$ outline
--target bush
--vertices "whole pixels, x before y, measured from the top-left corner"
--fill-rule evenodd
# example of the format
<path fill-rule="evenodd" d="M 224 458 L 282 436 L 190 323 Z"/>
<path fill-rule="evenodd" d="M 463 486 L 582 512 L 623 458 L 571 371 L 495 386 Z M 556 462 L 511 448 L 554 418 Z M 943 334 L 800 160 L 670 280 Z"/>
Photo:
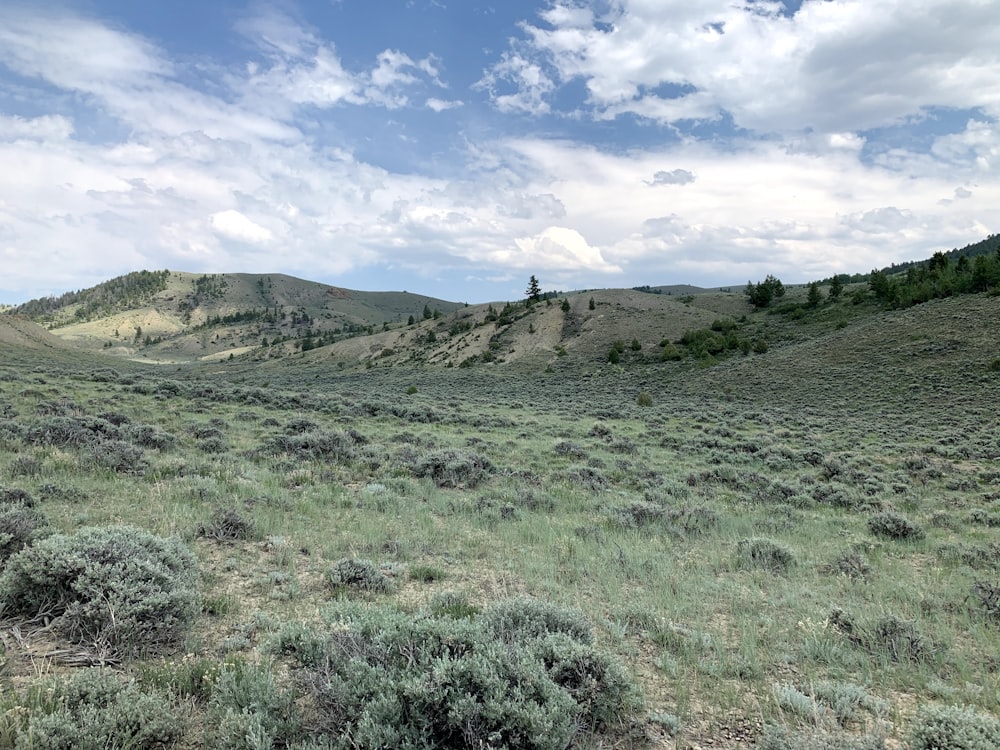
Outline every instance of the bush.
<path fill-rule="evenodd" d="M 566 634 L 581 643 L 588 644 L 592 642 L 591 626 L 580 612 L 527 598 L 500 601 L 492 605 L 484 612 L 483 619 L 486 628 L 497 638 L 512 643 L 525 639 L 539 638 L 551 634 Z"/>
<path fill-rule="evenodd" d="M 643 407 L 649 407 L 653 405 L 653 399 L 651 395 L 647 392 L 643 391 L 638 394 L 636 401 L 637 405 Z"/>
<path fill-rule="evenodd" d="M 0 732 L 18 748 L 44 748 L 48 750 L 104 750 L 108 748 L 152 749 L 171 745 L 183 735 L 185 723 L 182 713 L 166 693 L 153 689 L 142 689 L 134 681 L 124 682 L 113 673 L 95 668 L 80 671 L 65 679 L 53 680 L 32 687 L 19 697 L 17 703 L 25 709 L 6 711 L 0 719 Z"/>
<path fill-rule="evenodd" d="M 883 512 L 872 515 L 868 520 L 868 528 L 873 535 L 893 540 L 908 541 L 916 541 L 924 538 L 925 534 L 923 529 L 903 516 L 892 512 Z"/>
<path fill-rule="evenodd" d="M 908 733 L 909 747 L 913 750 L 994 750 L 1000 746 L 1000 722 L 992 716 L 982 713 L 971 707 L 945 706 L 929 705 L 918 710 Z"/>
<path fill-rule="evenodd" d="M 268 750 L 276 746 L 284 747 L 297 738 L 301 729 L 301 721 L 295 708 L 293 693 L 278 686 L 271 668 L 265 664 L 251 664 L 240 661 L 224 665 L 216 680 L 209 700 L 208 713 L 210 729 L 208 733 L 212 747 L 221 750 Z"/>
<path fill-rule="evenodd" d="M 253 520 L 246 517 L 236 508 L 217 508 L 213 513 L 210 521 L 206 524 L 201 524 L 198 528 L 197 532 L 199 536 L 220 541 L 230 541 L 260 539 L 260 535 Z"/>
<path fill-rule="evenodd" d="M 0 564 L 5 563 L 11 556 L 38 539 L 53 533 L 46 515 L 35 509 L 18 503 L 0 503 Z"/>
<path fill-rule="evenodd" d="M 356 455 L 355 446 L 366 443 L 367 439 L 355 432 L 332 432 L 320 429 L 316 429 L 299 434 L 272 436 L 258 451 L 266 455 L 286 454 L 303 459 L 331 459 L 343 461 L 353 459 Z"/>
<path fill-rule="evenodd" d="M 344 587 L 377 593 L 385 593 L 393 590 L 392 581 L 382 573 L 380 569 L 372 561 L 347 558 L 341 558 L 333 567 L 330 572 L 330 578 L 332 585 L 336 588 Z"/>
<path fill-rule="evenodd" d="M 850 614 L 836 607 L 827 618 L 831 626 L 846 637 L 854 645 L 863 649 L 870 655 L 877 658 L 884 658 L 894 662 L 927 662 L 933 660 L 943 648 L 921 633 L 914 622 L 901 619 L 893 615 L 888 615 L 872 621 L 858 621 Z"/>
<path fill-rule="evenodd" d="M 624 528 L 637 529 L 661 522 L 666 517 L 666 509 L 659 505 L 645 501 L 634 501 L 626 505 L 609 508 L 607 514 L 611 522 Z"/>
<path fill-rule="evenodd" d="M 487 458 L 478 454 L 448 449 L 433 452 L 418 460 L 413 469 L 413 475 L 419 478 L 430 477 L 438 487 L 457 487 L 474 488 L 495 472 L 492 462 Z"/>
<path fill-rule="evenodd" d="M 597 729 L 619 720 L 638 707 L 636 692 L 623 671 L 613 660 L 563 630 L 580 630 L 581 616 L 538 603 L 523 601 L 496 605 L 481 617 L 441 618 L 382 609 L 341 606 L 332 611 L 333 628 L 298 649 L 285 648 L 301 665 L 300 682 L 310 692 L 316 711 L 309 733 L 339 737 L 334 747 L 367 750 L 389 747 L 420 749 L 487 747 L 497 750 L 565 750 L 584 729 Z"/>
<path fill-rule="evenodd" d="M 91 448 L 89 457 L 95 466 L 121 474 L 132 475 L 143 475 L 148 467 L 148 462 L 141 447 L 119 440 L 109 440 L 96 443 Z"/>
<path fill-rule="evenodd" d="M 72 535 L 55 534 L 40 540 L 11 557 L 0 581 L 0 603 L 4 615 L 33 618 L 44 614 L 58 632 L 73 641 L 91 644 L 117 654 L 151 651 L 177 642 L 199 611 L 197 562 L 191 552 L 177 540 L 161 538 L 131 527 L 94 527 L 82 529 Z"/>
<path fill-rule="evenodd" d="M 770 540 L 762 538 L 742 539 L 737 545 L 737 566 L 743 569 L 761 569 L 776 573 L 786 572 L 795 562 L 794 556 L 790 550 Z"/>

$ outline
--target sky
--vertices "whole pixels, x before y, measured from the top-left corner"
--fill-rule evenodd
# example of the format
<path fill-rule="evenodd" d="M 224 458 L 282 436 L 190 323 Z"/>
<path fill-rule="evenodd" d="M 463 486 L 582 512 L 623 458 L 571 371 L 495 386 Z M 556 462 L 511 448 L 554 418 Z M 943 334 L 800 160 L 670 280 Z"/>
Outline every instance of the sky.
<path fill-rule="evenodd" d="M 231 0 L 72 0 L 23 3 L 0 2 L 0 302 L 12 303 L 86 287 L 133 270 L 166 268 L 194 272 L 285 273 L 350 289 L 408 291 L 464 302 L 518 299 L 534 274 L 546 291 L 666 284 L 741 285 L 771 273 L 792 284 L 928 257 L 1000 232 L 1000 8 L 995 0 L 294 0 L 249 3 Z"/>

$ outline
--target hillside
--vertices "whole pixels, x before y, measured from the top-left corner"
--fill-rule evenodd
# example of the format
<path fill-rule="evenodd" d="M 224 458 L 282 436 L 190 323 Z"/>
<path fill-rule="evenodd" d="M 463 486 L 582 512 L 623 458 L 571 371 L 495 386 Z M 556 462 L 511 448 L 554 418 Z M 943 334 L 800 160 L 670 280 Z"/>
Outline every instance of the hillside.
<path fill-rule="evenodd" d="M 425 309 L 441 313 L 458 309 L 459 304 L 403 292 L 363 292 L 338 288 L 285 275 L 228 274 L 208 275 L 166 271 L 133 273 L 90 289 L 47 300 L 34 300 L 13 310 L 49 328 L 56 336 L 82 348 L 124 358 L 161 363 L 178 363 L 225 358 L 261 347 L 265 339 L 277 352 L 289 352 L 348 337 L 407 322 L 411 315 L 421 319 Z"/>

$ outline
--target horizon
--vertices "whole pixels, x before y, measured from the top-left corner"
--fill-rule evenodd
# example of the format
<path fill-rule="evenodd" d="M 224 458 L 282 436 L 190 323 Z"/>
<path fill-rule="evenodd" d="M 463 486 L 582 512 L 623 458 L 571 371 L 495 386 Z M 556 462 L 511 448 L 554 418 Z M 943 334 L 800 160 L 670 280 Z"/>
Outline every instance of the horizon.
<path fill-rule="evenodd" d="M 168 7 L 111 0 L 69 0 L 51 8 L 16 2 L 0 8 L 0 224 L 0 299 L 9 305 L 88 287 L 139 268 L 183 268 L 193 273 L 279 273 L 355 290 L 419 289 L 430 297 L 491 301 L 518 298 L 532 273 L 551 289 L 595 289 L 687 284 L 704 288 L 732 287 L 773 274 L 791 285 L 908 262 L 991 236 L 1000 194 L 1000 57 L 1000 16 L 978 0 L 925 0 L 920 5 L 849 0 L 709 1 L 693 7 L 622 0 L 515 0 L 496 7 L 478 1 L 448 6 L 438 0 L 306 3 L 179 0 Z"/>

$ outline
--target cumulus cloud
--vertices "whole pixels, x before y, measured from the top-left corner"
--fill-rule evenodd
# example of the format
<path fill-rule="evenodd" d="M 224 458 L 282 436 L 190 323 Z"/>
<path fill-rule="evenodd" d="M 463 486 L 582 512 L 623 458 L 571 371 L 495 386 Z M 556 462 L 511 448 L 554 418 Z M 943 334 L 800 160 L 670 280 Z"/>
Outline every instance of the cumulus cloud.
<path fill-rule="evenodd" d="M 622 269 L 605 261 L 599 248 L 591 246 L 579 231 L 565 227 L 551 226 L 534 236 L 514 239 L 519 252 L 517 262 L 521 267 L 532 268 L 554 269 L 561 271 L 574 271 L 585 270 L 606 273 L 620 273 Z"/>
<path fill-rule="evenodd" d="M 257 244 L 264 243 L 272 239 L 273 235 L 269 230 L 256 223 L 238 211 L 230 209 L 210 215 L 210 224 L 216 232 L 230 239 Z"/>
<path fill-rule="evenodd" d="M 556 0 L 538 23 L 524 22 L 522 37 L 515 40 L 511 52 L 490 70 L 483 81 L 503 79 L 517 88 L 498 107 L 523 100 L 531 102 L 531 111 L 545 111 L 556 88 L 577 80 L 585 85 L 591 115 L 601 119 L 629 114 L 666 123 L 689 119 L 710 119 L 727 112 L 740 127 L 766 132 L 787 132 L 811 129 L 826 132 L 851 132 L 893 123 L 919 114 L 927 107 L 989 108 L 995 115 L 1000 107 L 1000 83 L 995 73 L 1000 61 L 995 41 L 1000 30 L 1000 16 L 992 5 L 978 0 L 871 0 L 806 0 L 793 15 L 784 14 L 778 4 L 708 0 L 696 3 L 652 3 L 641 0 L 612 0 L 601 15 L 575 1 Z M 674 90 L 672 95 L 652 93 L 665 85 Z"/>
<path fill-rule="evenodd" d="M 551 110 L 546 98 L 556 87 L 554 81 L 548 76 L 541 65 L 515 52 L 510 52 L 503 55 L 501 60 L 490 69 L 476 85 L 477 89 L 487 91 L 495 106 L 502 112 L 517 112 L 536 115 L 543 114 Z"/>

